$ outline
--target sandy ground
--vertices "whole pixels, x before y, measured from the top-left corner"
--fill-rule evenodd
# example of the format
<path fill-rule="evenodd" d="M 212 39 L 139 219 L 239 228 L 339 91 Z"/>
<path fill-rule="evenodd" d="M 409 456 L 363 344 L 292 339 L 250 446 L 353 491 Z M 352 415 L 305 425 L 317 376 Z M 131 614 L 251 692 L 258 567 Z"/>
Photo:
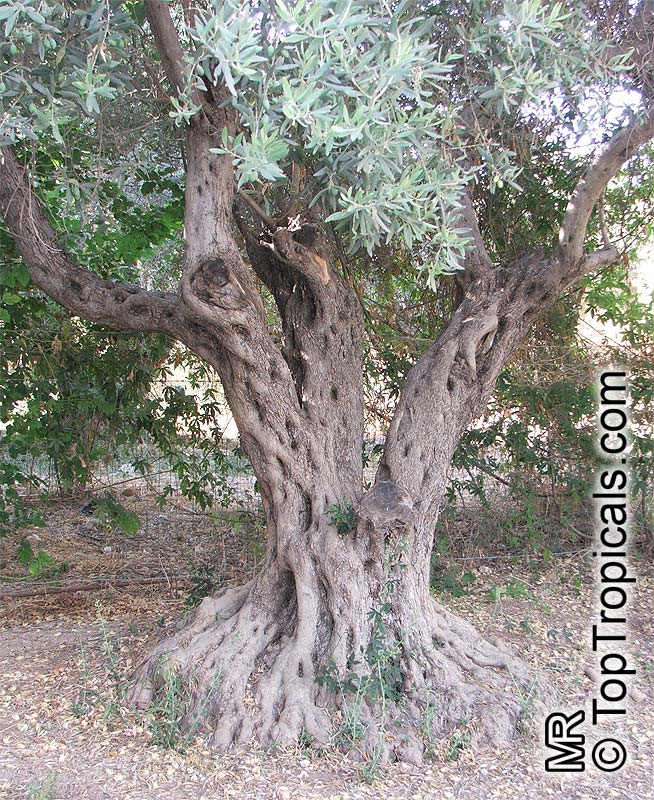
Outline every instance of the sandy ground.
<path fill-rule="evenodd" d="M 376 777 L 364 779 L 361 765 L 335 751 L 319 754 L 308 748 L 268 753 L 253 751 L 216 755 L 207 748 L 204 734 L 197 737 L 184 753 L 158 748 L 151 742 L 152 728 L 147 717 L 122 706 L 120 696 L 146 647 L 173 627 L 184 612 L 182 596 L 188 590 L 173 583 L 8 599 L 6 586 L 0 617 L 0 798 L 40 800 L 206 800 L 218 798 L 354 800 L 358 798 L 399 799 L 563 798 L 567 800 L 654 799 L 654 569 L 641 561 L 635 565 L 640 580 L 630 611 L 630 649 L 638 670 L 638 694 L 623 722 L 605 727 L 601 734 L 621 739 L 630 755 L 626 767 L 616 774 L 601 773 L 590 767 L 583 775 L 557 776 L 544 773 L 544 754 L 536 734 L 519 739 L 504 750 L 460 750 L 454 760 L 448 742 L 441 746 L 432 762 L 420 767 L 398 764 L 386 766 Z M 466 596 L 445 598 L 449 606 L 489 634 L 503 637 L 533 665 L 545 671 L 555 689 L 557 708 L 571 712 L 596 691 L 583 669 L 588 664 L 593 588 L 583 559 L 557 559 L 537 574 L 502 561 L 470 570 L 477 576 Z M 113 573 L 126 563 L 155 564 L 148 537 L 108 554 L 75 539 L 77 521 L 67 518 L 41 533 L 51 553 L 62 558 L 78 547 L 77 579 L 85 573 L 97 575 L 103 556 L 111 557 Z M 206 535 L 203 552 L 219 551 L 229 571 L 224 549 L 216 551 L 215 531 L 202 531 L 177 525 L 181 556 Z M 519 580 L 520 591 L 494 591 L 511 585 Z M 135 555 L 141 545 L 147 552 L 139 562 Z M 20 585 L 11 583 L 9 594 Z"/>

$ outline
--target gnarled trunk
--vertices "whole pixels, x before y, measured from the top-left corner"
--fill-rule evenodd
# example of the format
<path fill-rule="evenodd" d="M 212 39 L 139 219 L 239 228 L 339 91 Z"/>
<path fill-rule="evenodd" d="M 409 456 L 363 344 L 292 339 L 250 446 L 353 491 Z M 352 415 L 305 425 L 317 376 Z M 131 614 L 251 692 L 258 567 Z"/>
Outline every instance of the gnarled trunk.
<path fill-rule="evenodd" d="M 277 250 L 247 241 L 250 260 L 274 291 L 283 325 L 284 359 L 289 364 L 298 404 L 274 404 L 276 373 L 251 363 L 241 378 L 238 355 L 216 360 L 247 453 L 254 464 L 267 518 L 267 554 L 262 572 L 246 586 L 227 589 L 203 601 L 191 625 L 155 648 L 141 669 L 134 697 L 143 705 L 151 702 L 162 682 L 162 666 L 179 670 L 194 689 L 190 717 L 202 710 L 211 718 L 216 747 L 256 740 L 262 745 L 294 742 L 303 734 L 323 743 L 345 725 L 351 740 L 361 736 L 366 749 L 418 762 L 429 741 L 446 737 L 464 723 L 481 739 L 497 741 L 514 735 L 532 679 L 524 665 L 499 644 L 486 641 L 468 624 L 434 602 L 429 593 L 429 566 L 435 524 L 447 483 L 449 465 L 460 436 L 483 405 L 499 371 L 519 337 L 509 314 L 539 305 L 540 297 L 523 304 L 523 288 L 476 282 L 439 339 L 411 371 L 397 408 L 374 485 L 364 491 L 361 458 L 363 436 L 362 369 L 363 324 L 352 291 L 331 267 L 324 243 L 300 244 L 284 232 L 273 237 Z M 284 285 L 279 258 L 292 265 L 313 258 L 326 266 L 328 281 L 312 282 L 298 267 Z M 356 513 L 349 526 L 334 518 L 334 508 L 351 506 Z M 306 241 L 306 229 L 296 239 Z"/>
<path fill-rule="evenodd" d="M 464 721 L 486 738 L 510 736 L 520 715 L 519 687 L 528 684 L 527 669 L 429 597 L 429 559 L 434 529 L 452 455 L 465 428 L 481 410 L 504 363 L 537 313 L 554 301 L 562 279 L 538 256 L 503 271 L 468 270 L 464 298 L 439 338 L 411 370 L 398 403 L 374 486 L 364 491 L 361 454 L 363 431 L 363 316 L 356 293 L 337 268 L 329 241 L 318 226 L 299 223 L 253 234 L 251 223 L 236 213 L 250 264 L 246 263 L 229 224 L 233 196 L 223 174 L 227 157 L 210 152 L 218 134 L 199 120 L 190 127 L 187 165 L 186 262 L 179 296 L 159 295 L 114 285 L 75 268 L 62 248 L 45 264 L 38 242 L 56 237 L 32 197 L 27 177 L 11 153 L 4 159 L 5 188 L 0 200 L 37 279 L 48 290 L 54 272 L 78 294 L 59 296 L 75 311 L 97 295 L 103 302 L 89 312 L 93 319 L 166 332 L 181 340 L 217 370 L 260 487 L 267 520 L 267 558 L 261 574 L 246 586 L 228 589 L 204 601 L 189 626 L 155 648 L 139 670 L 133 697 L 143 705 L 156 697 L 171 666 L 179 672 L 189 689 L 188 719 L 206 714 L 212 721 L 216 746 L 255 739 L 264 745 L 295 740 L 303 731 L 322 742 L 348 719 L 350 732 L 367 730 L 367 744 L 416 761 L 422 754 L 421 735 L 443 737 Z M 268 288 L 276 304 L 282 331 L 270 330 L 256 278 Z M 358 514 L 353 529 L 339 533 L 329 508 L 351 504 Z"/>
<path fill-rule="evenodd" d="M 181 286 L 188 315 L 183 340 L 218 370 L 246 452 L 255 470 L 267 520 L 267 556 L 261 573 L 246 586 L 227 589 L 203 601 L 191 625 L 155 648 L 141 668 L 134 694 L 140 704 L 150 703 L 161 688 L 167 669 L 179 670 L 190 688 L 189 720 L 201 713 L 210 716 L 216 747 L 256 740 L 263 745 L 295 742 L 302 733 L 324 743 L 345 723 L 353 740 L 365 731 L 365 747 L 419 761 L 427 739 L 445 737 L 464 722 L 485 739 L 499 740 L 513 734 L 522 707 L 515 687 L 528 686 L 527 668 L 434 602 L 429 593 L 429 568 L 434 528 L 446 486 L 450 461 L 462 433 L 482 407 L 504 362 L 519 339 L 520 320 L 541 298 L 522 302 L 521 289 L 506 279 L 481 275 L 468 285 L 465 298 L 440 337 L 411 370 L 397 408 L 374 485 L 364 491 L 362 468 L 363 420 L 363 317 L 357 293 L 338 271 L 328 237 L 317 225 L 294 223 L 254 233 L 247 209 L 235 212 L 248 257 L 248 267 L 226 222 L 225 190 L 215 185 L 225 158 L 210 153 L 212 134 L 196 130 L 188 140 L 195 148 L 188 162 L 188 185 L 195 186 L 187 212 L 187 265 Z M 250 268 L 273 295 L 281 324 L 281 345 L 274 344 Z M 355 510 L 350 526 L 334 518 L 334 508 Z"/>
<path fill-rule="evenodd" d="M 413 552 L 426 533 L 417 526 L 412 499 L 395 482 L 381 481 L 361 497 L 357 525 L 341 534 L 325 512 L 325 496 L 329 490 L 319 483 L 291 492 L 285 503 L 268 510 L 267 560 L 259 576 L 243 587 L 225 589 L 202 602 L 190 626 L 158 645 L 141 669 L 135 697 L 140 704 L 149 705 L 162 686 L 165 670 L 177 669 L 192 688 L 193 702 L 187 710 L 189 719 L 205 713 L 214 731 L 212 743 L 219 748 L 256 739 L 263 746 L 295 743 L 301 736 L 323 744 L 337 736 L 362 750 L 419 762 L 431 741 L 450 736 L 458 726 L 467 724 L 485 740 L 498 741 L 512 737 L 521 714 L 520 689 L 527 693 L 530 679 L 523 665 L 498 644 L 484 640 L 473 627 L 434 602 L 429 595 L 428 563 Z"/>
<path fill-rule="evenodd" d="M 654 116 L 619 129 L 576 185 L 550 255 L 535 250 L 512 263 L 493 264 L 485 248 L 468 191 L 461 192 L 461 226 L 471 234 L 466 269 L 459 277 L 463 298 L 439 337 L 411 369 L 391 424 L 374 487 L 363 490 L 361 454 L 363 426 L 363 320 L 358 296 L 337 265 L 328 231 L 289 214 L 276 221 L 252 197 L 236 198 L 232 157 L 224 151 L 222 133 L 236 131 L 237 115 L 226 87 L 207 82 L 191 92 L 199 110 L 187 126 L 186 155 L 185 263 L 178 293 L 165 294 L 107 280 L 79 267 L 63 247 L 33 191 L 28 173 L 10 146 L 0 152 L 0 211 L 36 285 L 73 313 L 120 330 L 161 332 L 183 343 L 216 369 L 260 486 L 267 523 L 267 557 L 261 573 L 249 583 L 204 600 L 188 627 L 153 649 L 138 672 L 133 698 L 146 705 L 156 697 L 171 667 L 183 677 L 189 690 L 188 719 L 207 714 L 212 723 L 217 747 L 255 739 L 264 745 L 294 742 L 303 732 L 323 742 L 342 722 L 348 720 L 351 740 L 365 729 L 367 746 L 418 761 L 424 748 L 420 736 L 443 737 L 465 721 L 480 735 L 498 740 L 511 735 L 521 714 L 520 691 L 530 683 L 526 667 L 434 602 L 429 594 L 429 561 L 434 528 L 454 450 L 464 430 L 483 409 L 503 365 L 535 319 L 584 274 L 615 262 L 619 255 L 603 229 L 603 247 L 587 255 L 583 248 L 590 216 L 609 180 L 654 133 Z M 177 92 L 186 85 L 184 58 L 167 2 L 145 0 L 145 9 L 168 79 Z M 351 526 L 335 525 L 333 506 L 358 512 Z M 260 285 L 270 293 L 277 307 L 277 324 L 270 326 Z M 237 241 L 232 222 L 240 229 L 243 241 Z"/>

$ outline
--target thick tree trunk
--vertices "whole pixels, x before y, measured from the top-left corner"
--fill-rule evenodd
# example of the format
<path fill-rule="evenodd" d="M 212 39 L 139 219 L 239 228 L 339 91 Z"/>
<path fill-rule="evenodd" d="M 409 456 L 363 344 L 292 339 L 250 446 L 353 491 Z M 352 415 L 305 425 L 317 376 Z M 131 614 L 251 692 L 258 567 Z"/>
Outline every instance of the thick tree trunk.
<path fill-rule="evenodd" d="M 62 246 L 32 190 L 30 177 L 11 147 L 0 152 L 0 211 L 36 285 L 76 315 L 124 330 L 162 332 L 186 344 L 217 370 L 260 486 L 267 519 L 267 559 L 261 574 L 248 584 L 205 599 L 189 626 L 158 646 L 140 668 L 133 697 L 146 705 L 162 690 L 169 668 L 178 671 L 188 687 L 187 721 L 206 714 L 212 723 L 217 747 L 235 742 L 292 743 L 304 732 L 322 742 L 345 724 L 351 741 L 365 729 L 364 744 L 410 760 L 420 760 L 424 747 L 419 735 L 443 737 L 465 722 L 477 736 L 498 740 L 511 735 L 521 714 L 521 691 L 530 691 L 528 672 L 521 663 L 435 603 L 429 595 L 429 559 L 435 522 L 446 485 L 448 468 L 460 436 L 488 399 L 500 370 L 535 318 L 583 274 L 615 262 L 619 255 L 603 230 L 604 247 L 586 256 L 583 249 L 590 214 L 609 181 L 654 131 L 653 115 L 618 130 L 575 187 L 551 255 L 535 252 L 512 264 L 492 265 L 479 230 L 471 199 L 463 193 L 460 224 L 471 234 L 471 248 L 461 284 L 465 296 L 440 337 L 410 371 L 393 419 L 375 485 L 363 493 L 361 464 L 363 327 L 358 298 L 336 268 L 321 229 L 294 220 L 283 227 L 249 199 L 264 228 L 236 215 L 250 263 L 246 264 L 233 232 L 234 176 L 230 155 L 221 151 L 222 132 L 235 133 L 238 117 L 226 87 L 208 82 L 192 91 L 199 110 L 187 126 L 186 161 L 185 263 L 178 294 L 166 294 L 105 280 L 79 267 Z M 146 13 L 169 81 L 177 93 L 186 83 L 183 52 L 167 2 L 145 0 Z M 359 514 L 351 530 L 339 532 L 330 517 L 330 506 L 351 502 Z M 282 333 L 270 328 L 258 281 L 264 283 L 277 305 Z"/>
<path fill-rule="evenodd" d="M 182 675 L 194 700 L 187 709 L 187 721 L 206 715 L 214 731 L 212 742 L 219 749 L 256 740 L 263 746 L 295 743 L 301 736 L 322 744 L 336 740 L 353 746 L 356 752 L 420 762 L 432 741 L 448 737 L 464 724 L 481 740 L 499 742 L 514 735 L 523 707 L 519 698 L 530 691 L 530 676 L 523 665 L 498 644 L 484 640 L 473 627 L 434 602 L 429 594 L 429 564 L 413 550 L 434 532 L 420 530 L 412 498 L 394 482 L 380 481 L 361 498 L 356 526 L 340 534 L 325 511 L 330 484 L 287 481 L 284 501 L 268 510 L 267 559 L 261 573 L 246 586 L 226 589 L 203 601 L 190 625 L 154 649 L 140 671 L 134 697 L 141 706 L 151 704 L 164 689 L 166 671 L 172 668 Z"/>
<path fill-rule="evenodd" d="M 530 679 L 524 665 L 432 601 L 429 594 L 429 559 L 435 523 L 452 455 L 462 432 L 482 407 L 501 368 L 533 317 L 557 296 L 541 259 L 520 265 L 515 270 L 474 278 L 447 328 L 410 373 L 396 411 L 375 485 L 363 493 L 361 451 L 363 427 L 363 319 L 357 296 L 335 267 L 324 235 L 313 225 L 281 228 L 244 237 L 250 263 L 246 265 L 229 225 L 232 202 L 231 184 L 224 179 L 227 157 L 210 153 L 221 125 L 231 121 L 221 117 L 212 129 L 200 119 L 189 128 L 187 162 L 186 259 L 179 298 L 116 287 L 77 270 L 61 248 L 46 265 L 35 245 L 42 230 L 55 237 L 31 197 L 29 183 L 15 158 L 4 159 L 9 189 L 0 199 L 39 284 L 49 291 L 53 269 L 77 291 L 68 305 L 75 312 L 99 292 L 103 305 L 90 307 L 91 319 L 131 323 L 135 329 L 162 330 L 184 342 L 217 370 L 261 490 L 267 521 L 267 558 L 261 574 L 246 586 L 228 589 L 204 601 L 189 626 L 155 648 L 139 670 L 133 696 L 141 704 L 151 703 L 165 687 L 167 670 L 176 669 L 188 689 L 187 723 L 200 715 L 211 719 L 216 747 L 249 741 L 291 743 L 304 733 L 322 743 L 344 728 L 351 743 L 405 759 L 420 760 L 426 739 L 445 737 L 465 722 L 482 739 L 504 739 L 515 730 Z M 277 305 L 281 327 L 281 348 L 269 327 L 256 276 L 267 286 Z M 339 534 L 328 509 L 351 502 L 359 514 L 353 529 Z"/>
<path fill-rule="evenodd" d="M 528 670 L 500 646 L 484 640 L 472 627 L 433 602 L 429 590 L 429 565 L 435 522 L 447 483 L 447 471 L 460 436 L 480 408 L 513 344 L 510 308 L 523 313 L 497 281 L 477 281 L 437 342 L 413 369 L 399 403 L 374 487 L 364 493 L 362 477 L 363 399 L 363 319 L 356 294 L 336 270 L 327 240 L 316 226 L 283 227 L 254 234 L 243 217 L 239 222 L 251 267 L 275 299 L 281 323 L 281 349 L 272 342 L 262 305 L 232 235 L 224 223 L 224 196 L 212 184 L 220 173 L 220 156 L 209 155 L 210 140 L 195 145 L 195 157 L 188 160 L 188 183 L 198 187 L 187 211 L 187 233 L 193 233 L 182 289 L 185 305 L 193 313 L 188 344 L 217 369 L 260 487 L 267 520 L 267 556 L 262 572 L 246 586 L 228 589 L 203 601 L 191 625 L 154 649 L 140 670 L 133 697 L 147 706 L 164 690 L 167 670 L 178 670 L 189 688 L 188 721 L 205 714 L 210 720 L 216 747 L 256 740 L 263 746 L 294 743 L 303 733 L 323 744 L 344 730 L 350 743 L 386 756 L 420 761 L 428 741 L 446 737 L 464 723 L 480 739 L 498 741 L 514 734 L 521 712 L 520 693 L 530 691 Z M 351 530 L 339 532 L 329 508 L 351 504 L 358 514 Z M 505 316 L 496 356 L 490 353 L 500 316 Z"/>

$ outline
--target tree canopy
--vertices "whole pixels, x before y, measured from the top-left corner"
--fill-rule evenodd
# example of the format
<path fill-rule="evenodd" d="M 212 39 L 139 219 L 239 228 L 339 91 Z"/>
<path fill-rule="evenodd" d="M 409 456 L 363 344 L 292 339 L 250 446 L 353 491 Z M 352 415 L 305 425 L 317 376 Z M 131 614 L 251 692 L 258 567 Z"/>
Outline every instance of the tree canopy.
<path fill-rule="evenodd" d="M 81 135 L 123 138 L 134 122 L 135 103 L 144 117 L 165 125 L 166 110 L 156 62 L 160 59 L 172 84 L 170 117 L 183 128 L 217 94 L 219 102 L 235 108 L 234 124 L 218 130 L 215 151 L 230 155 L 238 187 L 270 220 L 297 211 L 334 224 L 349 250 L 373 252 L 380 244 L 398 242 L 412 250 L 412 263 L 432 285 L 438 274 L 463 269 L 471 233 L 460 217 L 466 194 L 496 193 L 507 187 L 520 195 L 529 179 L 530 166 L 536 160 L 560 171 L 575 141 L 597 146 L 619 127 L 646 111 L 643 72 L 650 68 L 639 63 L 633 17 L 623 23 L 622 42 L 605 38 L 603 27 L 616 9 L 589 7 L 583 3 L 499 2 L 450 3 L 302 2 L 244 3 L 234 0 L 172 10 L 183 38 L 158 56 L 143 29 L 144 3 L 55 3 L 6 1 L 0 9 L 0 23 L 3 27 L 0 139 L 6 143 L 49 141 L 69 153 Z M 97 170 L 116 174 L 118 151 L 104 160 L 92 155 Z M 557 192 L 557 175 L 549 175 L 546 194 Z M 123 161 L 121 179 L 132 172 Z"/>

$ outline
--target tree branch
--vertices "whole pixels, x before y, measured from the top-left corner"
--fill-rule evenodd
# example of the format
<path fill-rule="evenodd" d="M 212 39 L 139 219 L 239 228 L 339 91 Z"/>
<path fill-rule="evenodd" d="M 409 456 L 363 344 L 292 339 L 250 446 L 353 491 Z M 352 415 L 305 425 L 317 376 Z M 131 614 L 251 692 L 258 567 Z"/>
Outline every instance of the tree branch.
<path fill-rule="evenodd" d="M 301 225 L 295 227 L 291 226 L 279 228 L 274 232 L 272 245 L 277 255 L 304 276 L 317 298 L 321 296 L 332 279 L 325 237 L 318 226 L 309 224 Z"/>
<path fill-rule="evenodd" d="M 183 53 L 170 11 L 169 4 L 160 0 L 144 0 L 145 12 L 152 31 L 166 76 L 177 92 L 181 93 L 184 87 L 183 64 Z"/>
<path fill-rule="evenodd" d="M 465 271 L 461 277 L 463 283 L 468 283 L 483 274 L 493 271 L 493 263 L 487 251 L 480 231 L 476 214 L 474 210 L 469 192 L 465 190 L 462 197 L 462 206 L 460 218 L 461 227 L 467 230 L 472 240 L 473 246 L 466 259 Z"/>
<path fill-rule="evenodd" d="M 265 212 L 263 208 L 249 195 L 245 192 L 239 189 L 238 193 L 238 197 L 246 203 L 253 212 L 266 226 L 271 232 L 275 232 L 277 230 L 278 226 L 277 222 Z"/>
<path fill-rule="evenodd" d="M 598 220 L 602 241 L 603 247 L 608 248 L 612 246 L 607 227 L 605 213 L 605 191 L 603 191 L 598 200 Z"/>
<path fill-rule="evenodd" d="M 172 294 L 147 291 L 137 286 L 104 279 L 76 265 L 63 248 L 32 188 L 27 171 L 19 162 L 12 147 L 5 147 L 0 150 L 0 210 L 10 234 L 23 258 L 35 285 L 72 313 L 83 317 L 92 322 L 124 330 L 165 333 L 174 336 L 179 319 L 179 299 Z"/>
<path fill-rule="evenodd" d="M 650 116 L 644 122 L 632 124 L 618 131 L 588 169 L 578 183 L 568 204 L 560 230 L 556 256 L 559 271 L 565 273 L 571 271 L 575 272 L 584 258 L 583 246 L 591 213 L 606 187 L 622 167 L 636 152 L 638 148 L 654 137 L 654 116 Z M 614 261 L 618 254 L 614 247 L 605 247 L 601 252 L 608 256 L 608 252 L 615 252 Z M 588 270 L 583 266 L 582 273 Z"/>

